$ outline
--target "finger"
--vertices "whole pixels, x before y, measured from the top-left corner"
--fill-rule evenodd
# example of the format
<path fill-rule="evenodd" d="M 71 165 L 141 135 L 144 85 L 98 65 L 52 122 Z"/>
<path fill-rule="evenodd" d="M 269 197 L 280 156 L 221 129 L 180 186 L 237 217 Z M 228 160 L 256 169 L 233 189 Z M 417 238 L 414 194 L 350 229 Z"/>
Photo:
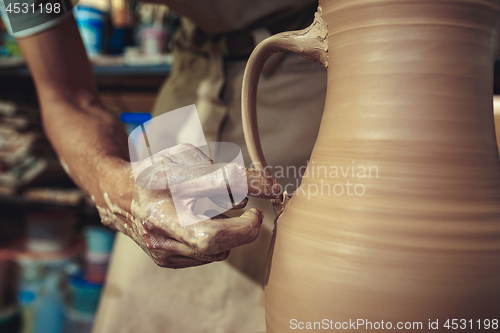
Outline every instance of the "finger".
<path fill-rule="evenodd" d="M 169 173 L 173 182 L 178 177 L 179 170 L 183 170 L 185 176 L 179 180 L 184 182 L 192 177 L 200 176 L 195 174 L 190 176 L 191 169 L 184 169 L 185 166 L 196 165 L 203 165 L 208 167 L 213 163 L 204 153 L 192 145 L 188 144 L 182 144 L 163 150 L 146 159 L 132 163 L 137 185 L 144 188 L 159 189 L 165 189 L 168 179 Z M 171 167 L 181 164 L 183 167 L 175 169 Z"/>
<path fill-rule="evenodd" d="M 151 253 L 153 260 L 157 265 L 161 267 L 177 269 L 180 268 L 194 267 L 211 263 L 211 261 L 205 261 L 186 257 L 178 256 L 167 256 L 163 259 L 161 251 L 157 250 L 158 254 Z"/>
<path fill-rule="evenodd" d="M 166 171 L 166 173 L 168 180 L 169 186 L 176 185 L 196 180 L 203 181 L 207 181 L 208 177 L 206 176 L 223 176 L 219 166 L 208 163 L 210 164 L 201 164 L 188 166 L 175 164 L 176 165 L 170 165 Z"/>
<path fill-rule="evenodd" d="M 222 195 L 226 196 L 230 193 L 246 196 L 248 194 L 255 197 L 264 198 L 277 198 L 281 193 L 281 187 L 277 181 L 271 177 L 267 177 L 263 172 L 234 163 L 228 164 L 218 164 L 194 165 L 188 166 L 175 164 L 166 166 L 162 164 L 156 164 L 144 170 L 138 178 L 138 184 L 145 184 L 146 188 L 165 188 L 166 182 L 176 198 L 202 198 L 210 196 Z"/>
<path fill-rule="evenodd" d="M 178 173 L 173 172 L 172 175 L 176 174 L 179 176 L 174 180 L 175 184 L 179 184 L 183 180 L 190 180 L 190 186 L 185 188 L 187 197 L 204 197 L 216 193 L 227 194 L 227 189 L 231 193 L 235 193 L 270 199 L 279 197 L 282 192 L 281 185 L 272 177 L 268 176 L 262 171 L 245 167 L 234 162 L 229 164 L 215 164 L 210 166 L 206 166 L 183 168 L 180 166 L 176 166 L 171 170 L 173 171 L 177 168 L 181 168 Z"/>
<path fill-rule="evenodd" d="M 176 193 L 179 198 L 199 198 L 218 195 L 227 195 L 227 193 L 237 194 L 245 196 L 248 194 L 255 197 L 264 198 L 277 198 L 281 193 L 281 187 L 277 181 L 271 177 L 267 177 L 263 172 L 234 163 L 228 164 L 216 164 L 209 166 L 195 166 L 185 167 L 176 165 L 170 168 L 167 173 L 169 178 L 169 186 L 172 191 L 172 194 Z"/>
<path fill-rule="evenodd" d="M 140 173 L 146 168 L 150 167 L 152 164 L 157 165 L 163 162 L 168 164 L 173 163 L 186 165 L 211 164 L 212 160 L 198 148 L 193 145 L 188 143 L 183 143 L 160 151 L 152 155 L 152 156 L 139 161 L 133 162 L 134 167 L 138 170 L 136 173 Z"/>
<path fill-rule="evenodd" d="M 249 199 L 247 198 L 249 197 L 245 197 L 242 201 L 238 203 L 234 203 L 232 208 L 230 209 L 240 209 L 245 208 L 247 204 Z"/>
<path fill-rule="evenodd" d="M 143 188 L 150 189 L 166 189 L 167 187 L 166 170 L 165 161 L 164 159 L 163 163 L 158 161 L 153 164 L 148 166 L 140 171 L 136 178 L 136 185 Z"/>
<path fill-rule="evenodd" d="M 147 247 L 151 256 L 157 264 L 163 267 L 170 267 L 177 264 L 180 259 L 183 262 L 189 262 L 194 264 L 198 261 L 202 261 L 207 263 L 217 261 L 224 261 L 229 255 L 229 251 L 225 251 L 220 253 L 210 254 L 202 253 L 179 242 L 171 238 L 167 238 L 162 241 L 157 239 L 153 242 L 146 240 Z"/>
<path fill-rule="evenodd" d="M 208 210 L 204 212 L 205 217 L 206 216 L 211 216 L 212 219 L 224 219 L 229 218 L 229 217 L 215 210 Z"/>
<path fill-rule="evenodd" d="M 269 199 L 278 198 L 282 191 L 281 185 L 272 177 L 268 176 L 263 172 L 259 170 L 248 168 L 246 168 L 247 181 L 248 187 L 248 195 L 259 198 L 265 198 Z"/>
<path fill-rule="evenodd" d="M 214 196 L 208 197 L 210 200 L 218 206 L 226 210 L 229 210 L 233 208 L 233 206 L 227 194 L 226 195 Z M 204 215 L 210 216 L 214 216 L 205 213 Z"/>
<path fill-rule="evenodd" d="M 136 184 L 142 188 L 159 189 L 166 189 L 168 184 L 169 187 L 187 182 L 194 179 L 204 176 L 214 171 L 214 167 L 209 163 L 202 165 L 199 164 L 192 166 L 179 165 L 166 158 L 162 160 L 156 159 L 154 164 L 150 164 L 144 168 L 136 168 L 141 171 L 136 178 Z"/>
<path fill-rule="evenodd" d="M 241 209 L 245 207 L 248 202 L 248 198 L 246 196 L 241 202 L 237 203 L 231 203 L 227 195 L 223 196 L 213 196 L 209 197 L 210 200 L 218 206 L 227 210 L 236 209 Z"/>
<path fill-rule="evenodd" d="M 228 197 L 228 192 L 246 195 L 248 188 L 246 184 L 246 172 L 244 167 L 233 163 L 224 165 L 217 164 L 215 165 L 191 166 L 187 167 L 181 166 L 174 166 L 168 170 L 168 184 L 173 196 L 180 198 L 203 198 L 211 196 L 224 195 Z"/>
<path fill-rule="evenodd" d="M 141 182 L 143 183 L 147 181 L 149 182 L 151 178 L 151 175 L 147 175 L 156 172 L 155 170 L 162 168 L 165 164 L 169 164 L 174 163 L 166 157 L 162 155 L 155 154 L 153 157 L 149 157 L 139 161 L 133 162 L 132 160 L 131 162 L 133 173 L 137 183 Z"/>
<path fill-rule="evenodd" d="M 252 208 L 239 217 L 223 219 L 213 219 L 204 221 L 184 227 L 185 233 L 178 233 L 182 236 L 178 239 L 189 247 L 195 249 L 198 253 L 211 254 L 220 253 L 245 244 L 253 242 L 258 236 L 263 217 L 262 211 Z"/>
<path fill-rule="evenodd" d="M 204 153 L 198 148 L 190 144 L 180 144 L 173 147 L 164 150 L 159 153 L 162 155 L 176 163 L 176 164 L 189 166 L 196 165 L 208 165 L 212 164 L 212 160 Z"/>

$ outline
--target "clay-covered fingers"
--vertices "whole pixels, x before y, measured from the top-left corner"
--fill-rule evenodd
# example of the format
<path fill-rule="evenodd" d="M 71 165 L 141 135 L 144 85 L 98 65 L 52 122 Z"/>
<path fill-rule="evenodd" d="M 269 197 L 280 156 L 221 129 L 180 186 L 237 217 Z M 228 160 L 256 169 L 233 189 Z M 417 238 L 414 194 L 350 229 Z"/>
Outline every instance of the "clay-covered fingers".
<path fill-rule="evenodd" d="M 233 194 L 249 195 L 261 198 L 277 198 L 281 192 L 281 188 L 277 181 L 271 177 L 267 177 L 263 172 L 245 167 L 235 163 L 221 164 L 194 166 L 184 166 L 176 165 L 171 167 L 167 172 L 169 188 L 174 192 L 178 194 L 180 198 L 199 198 L 220 195 L 227 195 L 228 191 Z"/>
<path fill-rule="evenodd" d="M 167 189 L 169 175 L 172 181 L 179 177 L 178 172 L 184 168 L 173 169 L 169 171 L 171 167 L 176 165 L 186 167 L 198 165 L 210 167 L 212 160 L 200 150 L 191 144 L 180 144 L 161 151 L 151 156 L 140 161 L 132 162 L 133 170 L 137 185 L 143 188 L 156 189 Z M 184 176 L 181 181 L 194 177 L 192 176 L 188 177 Z M 185 170 L 184 175 L 190 170 Z"/>
<path fill-rule="evenodd" d="M 189 144 L 180 144 L 173 147 L 163 150 L 157 154 L 164 156 L 175 163 L 180 165 L 184 165 L 188 166 L 204 164 L 211 164 L 212 160 L 203 152 L 198 148 L 193 145 Z"/>
<path fill-rule="evenodd" d="M 203 260 L 182 256 L 168 254 L 163 251 L 159 250 L 155 250 L 150 254 L 156 264 L 161 267 L 178 269 L 176 268 L 185 268 L 198 266 L 207 264 L 211 263 L 215 261 L 220 261 L 226 259 L 228 255 L 224 254 L 224 258 L 216 260 Z"/>
<path fill-rule="evenodd" d="M 179 232 L 179 240 L 190 248 L 194 249 L 197 253 L 214 254 L 225 252 L 239 246 L 253 242 L 258 236 L 263 217 L 263 213 L 259 210 L 252 208 L 247 211 L 238 217 L 217 219 L 210 219 L 194 224 L 185 227 L 183 232 Z"/>
<path fill-rule="evenodd" d="M 189 166 L 175 165 L 170 168 L 168 174 L 168 184 L 173 196 L 181 199 L 186 198 L 202 198 L 216 196 L 228 196 L 228 192 L 235 193 L 239 193 L 246 195 L 247 191 L 246 182 L 246 176 L 244 167 L 237 164 L 229 164 L 223 165 L 218 164 L 214 165 L 205 165 Z"/>
<path fill-rule="evenodd" d="M 277 198 L 281 193 L 281 187 L 277 181 L 263 172 L 255 169 L 248 168 L 236 163 L 214 163 L 208 156 L 195 146 L 188 144 L 181 144 L 161 152 L 167 158 L 177 165 L 171 166 L 167 172 L 168 180 L 170 185 L 176 185 L 187 181 L 191 181 L 192 186 L 198 189 L 197 195 L 205 196 L 209 193 L 216 193 L 212 191 L 222 190 L 223 194 L 226 194 L 225 187 L 229 187 L 231 192 L 238 193 L 248 194 L 255 197 L 264 198 Z"/>
<path fill-rule="evenodd" d="M 175 146 L 158 152 L 149 157 L 139 161 L 132 162 L 135 174 L 139 174 L 147 168 L 149 168 L 164 164 L 180 164 L 189 166 L 190 165 L 208 165 L 212 164 L 212 160 L 200 150 L 191 144 L 180 144 Z"/>
<path fill-rule="evenodd" d="M 151 158 L 134 164 L 134 173 L 136 177 L 136 184 L 142 188 L 155 189 L 170 189 L 175 196 L 180 199 L 189 198 L 200 198 L 221 195 L 226 195 L 230 193 L 236 196 L 240 203 L 247 194 L 255 197 L 264 198 L 277 198 L 281 193 L 281 187 L 275 179 L 258 170 L 247 168 L 242 165 L 234 163 L 227 163 L 213 164 L 212 160 L 196 147 L 188 144 L 181 144 L 157 153 Z"/>
<path fill-rule="evenodd" d="M 206 254 L 195 250 L 173 239 L 168 238 L 163 240 L 157 240 L 154 246 L 148 246 L 148 251 L 156 264 L 162 267 L 175 268 L 180 268 L 196 266 L 207 264 L 212 262 L 225 260 L 229 255 L 229 251 L 224 251 L 220 253 L 210 254 Z"/>
<path fill-rule="evenodd" d="M 158 266 L 166 268 L 184 268 L 198 266 L 210 263 L 214 261 L 208 261 L 202 260 L 181 256 L 173 255 L 162 250 L 157 249 L 150 251 L 150 255 L 153 260 Z"/>
<path fill-rule="evenodd" d="M 154 163 L 142 169 L 136 178 L 136 184 L 142 188 L 155 189 L 166 189 L 183 183 L 186 188 L 189 186 L 188 182 L 198 178 L 203 177 L 214 172 L 214 168 L 211 163 L 198 164 L 190 166 L 182 165 L 177 164 L 169 159 L 165 158 L 163 159 L 156 159 Z"/>
<path fill-rule="evenodd" d="M 226 194 L 227 195 L 222 195 L 209 197 L 210 200 L 217 205 L 222 208 L 227 209 L 225 210 L 240 209 L 245 208 L 248 202 L 248 198 L 246 196 L 243 200 L 239 202 L 235 202 L 233 203 L 228 200 L 228 195 Z"/>

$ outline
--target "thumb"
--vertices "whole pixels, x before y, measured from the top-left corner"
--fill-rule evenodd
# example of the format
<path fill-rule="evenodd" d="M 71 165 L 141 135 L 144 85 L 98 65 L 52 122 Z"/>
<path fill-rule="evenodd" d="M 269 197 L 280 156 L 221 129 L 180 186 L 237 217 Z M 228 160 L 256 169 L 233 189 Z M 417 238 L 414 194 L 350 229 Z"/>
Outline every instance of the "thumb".
<path fill-rule="evenodd" d="M 281 185 L 271 176 L 267 175 L 262 171 L 246 167 L 248 190 L 249 190 L 248 195 L 259 198 L 265 198 L 269 199 L 278 198 L 282 191 Z"/>

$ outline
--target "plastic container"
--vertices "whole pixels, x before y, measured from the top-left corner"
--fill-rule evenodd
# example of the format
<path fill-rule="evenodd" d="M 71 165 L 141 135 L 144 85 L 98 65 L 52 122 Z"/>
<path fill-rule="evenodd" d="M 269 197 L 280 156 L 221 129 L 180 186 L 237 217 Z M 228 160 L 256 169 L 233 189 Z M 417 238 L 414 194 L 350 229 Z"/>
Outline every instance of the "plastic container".
<path fill-rule="evenodd" d="M 66 294 L 67 276 L 78 272 L 77 257 L 83 253 L 84 246 L 81 240 L 75 239 L 70 242 L 70 246 L 59 250 L 51 251 L 60 247 L 60 243 L 55 240 L 44 239 L 41 243 L 37 241 L 33 243 L 33 239 L 19 239 L 11 244 L 11 246 L 0 249 L 0 256 L 14 260 L 20 267 L 19 281 L 17 288 L 17 299 L 20 311 L 23 333 L 58 333 L 62 332 L 64 321 L 64 295 Z M 34 243 L 37 249 L 41 248 L 50 249 L 49 251 L 30 251 Z"/>
<path fill-rule="evenodd" d="M 129 134 L 139 126 L 148 121 L 152 119 L 152 114 L 148 113 L 125 112 L 120 115 L 120 119 L 126 126 L 127 133 Z"/>
<path fill-rule="evenodd" d="M 111 252 L 114 240 L 115 233 L 107 228 L 91 226 L 85 228 L 84 232 L 87 245 L 87 251 L 85 257 L 86 263 L 84 273 L 72 276 L 68 279 L 69 293 L 68 301 L 65 308 L 65 315 L 66 319 L 64 333 L 91 333 L 93 321 L 98 306 L 101 293 L 106 276 L 108 266 Z"/>
<path fill-rule="evenodd" d="M 105 14 L 97 9 L 87 6 L 79 5 L 74 8 L 74 15 L 76 20 L 87 52 L 89 56 L 93 56 L 101 54 L 103 46 L 105 27 Z"/>
<path fill-rule="evenodd" d="M 84 232 L 87 243 L 86 264 L 85 274 L 84 278 L 91 283 L 104 283 L 109 263 L 111 250 L 113 245 L 115 233 L 106 228 L 100 227 L 87 227 Z"/>
<path fill-rule="evenodd" d="M 149 55 L 155 55 L 164 53 L 166 47 L 168 35 L 168 31 L 164 29 L 160 28 L 150 27 L 152 28 L 144 28 L 140 31 L 140 35 L 142 50 L 144 54 Z"/>
<path fill-rule="evenodd" d="M 70 301 L 67 305 L 65 311 L 66 320 L 64 332 L 71 333 L 90 333 L 91 331 L 94 318 L 98 306 L 103 284 L 93 283 L 80 276 L 74 276 L 69 279 L 70 293 Z"/>
<path fill-rule="evenodd" d="M 67 273 L 66 268 L 72 264 L 70 259 L 56 261 L 20 261 L 22 271 L 18 294 L 18 301 L 20 306 L 22 317 L 22 333 L 57 333 L 62 332 L 64 321 L 64 311 L 63 290 L 60 289 L 66 279 Z"/>
<path fill-rule="evenodd" d="M 96 312 L 100 297 L 103 286 L 103 284 L 93 283 L 88 281 L 81 277 L 75 276 L 70 278 L 71 304 L 71 308 L 76 311 L 80 313 L 89 315 L 93 316 Z"/>

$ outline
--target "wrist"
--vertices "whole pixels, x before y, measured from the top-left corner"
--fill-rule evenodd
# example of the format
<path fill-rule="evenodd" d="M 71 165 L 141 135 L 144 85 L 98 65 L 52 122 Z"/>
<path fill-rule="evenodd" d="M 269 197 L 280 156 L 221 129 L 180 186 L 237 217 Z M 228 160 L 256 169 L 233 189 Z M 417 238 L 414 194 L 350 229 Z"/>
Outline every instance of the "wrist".
<path fill-rule="evenodd" d="M 107 207 L 111 205 L 125 211 L 129 212 L 134 190 L 135 183 L 130 162 L 120 158 L 112 157 L 114 158 L 107 158 L 100 162 L 97 168 L 98 193 L 94 194 L 96 205 Z"/>

